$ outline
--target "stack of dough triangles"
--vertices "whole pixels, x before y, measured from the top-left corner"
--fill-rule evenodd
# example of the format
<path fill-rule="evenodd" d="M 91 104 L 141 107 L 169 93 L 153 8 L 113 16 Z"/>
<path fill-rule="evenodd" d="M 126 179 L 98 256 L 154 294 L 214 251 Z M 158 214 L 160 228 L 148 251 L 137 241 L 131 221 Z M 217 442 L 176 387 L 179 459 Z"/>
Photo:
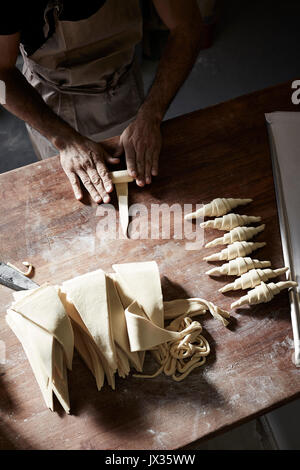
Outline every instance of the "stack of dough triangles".
<path fill-rule="evenodd" d="M 108 274 L 100 269 L 66 281 L 59 287 L 44 286 L 28 293 L 18 295 L 19 299 L 8 312 L 7 321 L 22 343 L 48 406 L 53 410 L 52 397 L 52 390 L 55 392 L 65 409 L 69 410 L 66 370 L 65 363 L 71 369 L 74 340 L 76 348 L 95 377 L 98 390 L 102 389 L 105 379 L 114 390 L 116 373 L 125 378 L 133 367 L 138 373 L 143 371 L 145 350 L 155 352 L 162 370 L 176 380 L 182 380 L 192 370 L 205 362 L 205 357 L 209 352 L 209 345 L 201 334 L 202 328 L 199 322 L 190 320 L 192 316 L 203 314 L 208 310 L 226 326 L 229 314 L 212 303 L 199 298 L 174 300 L 170 302 L 163 302 L 159 270 L 155 262 L 144 262 L 113 265 L 114 273 Z M 169 326 L 164 326 L 165 319 L 173 320 Z"/>

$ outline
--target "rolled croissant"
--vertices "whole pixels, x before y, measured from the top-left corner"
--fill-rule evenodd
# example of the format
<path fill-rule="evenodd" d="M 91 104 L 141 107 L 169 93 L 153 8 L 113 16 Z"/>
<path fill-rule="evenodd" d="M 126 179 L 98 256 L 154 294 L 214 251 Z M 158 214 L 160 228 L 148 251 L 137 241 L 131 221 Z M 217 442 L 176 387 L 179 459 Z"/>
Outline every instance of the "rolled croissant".
<path fill-rule="evenodd" d="M 205 247 L 209 247 L 226 244 L 230 244 L 239 241 L 246 241 L 252 238 L 257 234 L 263 231 L 265 227 L 265 223 L 257 227 L 237 227 L 233 229 L 222 237 L 217 238 L 206 244 Z"/>
<path fill-rule="evenodd" d="M 206 274 L 211 275 L 228 275 L 239 276 L 247 272 L 252 269 L 257 268 L 265 268 L 271 266 L 271 261 L 264 261 L 253 259 L 250 257 L 238 257 L 238 258 L 231 260 L 227 263 L 225 263 L 221 266 L 213 268 L 206 272 Z"/>
<path fill-rule="evenodd" d="M 223 293 L 231 290 L 235 290 L 253 288 L 261 283 L 278 276 L 284 273 L 288 270 L 288 267 L 283 267 L 275 270 L 271 269 L 253 269 L 248 272 L 243 274 L 242 276 L 238 278 L 233 282 L 226 285 L 218 291 Z"/>
<path fill-rule="evenodd" d="M 229 260 L 245 256 L 262 247 L 266 245 L 266 242 L 249 242 L 243 241 L 241 242 L 235 242 L 227 246 L 226 248 L 219 252 L 203 258 L 204 260 L 209 261 L 214 261 Z"/>
<path fill-rule="evenodd" d="M 229 231 L 236 227 L 247 225 L 261 221 L 261 217 L 257 216 L 239 215 L 240 214 L 230 213 L 222 217 L 218 217 L 212 220 L 209 220 L 200 224 L 200 228 L 212 228 L 220 230 Z"/>
<path fill-rule="evenodd" d="M 273 297 L 281 291 L 288 288 L 294 287 L 298 285 L 298 283 L 293 281 L 284 281 L 276 283 L 270 283 L 266 284 L 263 282 L 258 286 L 248 292 L 247 294 L 231 304 L 231 309 L 239 307 L 243 305 L 251 305 L 269 302 Z"/>
<path fill-rule="evenodd" d="M 253 201 L 251 199 L 217 198 L 209 203 L 204 205 L 194 213 L 187 214 L 185 217 L 186 220 L 197 218 L 203 216 L 221 216 L 226 214 L 236 207 L 240 205 L 245 205 Z"/>

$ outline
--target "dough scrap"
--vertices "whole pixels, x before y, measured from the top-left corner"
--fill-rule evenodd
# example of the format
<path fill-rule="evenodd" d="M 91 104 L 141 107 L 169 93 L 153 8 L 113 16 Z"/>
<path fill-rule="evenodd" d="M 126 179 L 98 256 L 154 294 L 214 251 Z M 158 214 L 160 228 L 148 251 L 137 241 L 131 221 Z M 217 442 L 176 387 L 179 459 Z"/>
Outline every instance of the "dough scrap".
<path fill-rule="evenodd" d="M 253 199 L 216 198 L 193 213 L 186 214 L 185 218 L 186 220 L 195 219 L 199 217 L 212 216 L 221 216 L 226 214 L 236 207 L 240 205 L 245 205 L 253 201 Z"/>
<path fill-rule="evenodd" d="M 193 316 L 206 313 L 208 311 L 217 319 L 222 322 L 224 326 L 227 326 L 228 324 L 227 318 L 230 318 L 230 314 L 226 310 L 222 309 L 211 302 L 200 298 L 190 298 L 188 299 L 180 299 L 167 302 L 164 302 L 165 319 L 173 319 L 180 316 L 184 315 Z"/>
<path fill-rule="evenodd" d="M 142 374 L 133 376 L 143 378 L 153 378 L 162 373 L 168 376 L 171 376 L 173 380 L 178 382 L 184 380 L 195 368 L 203 365 L 206 361 L 206 357 L 210 352 L 209 342 L 201 335 L 202 327 L 200 323 L 191 319 L 183 316 L 179 318 L 180 322 L 176 318 L 167 328 L 169 331 L 176 330 L 179 337 L 167 343 L 159 344 L 157 348 L 151 351 L 154 358 L 159 365 L 158 371 L 151 375 Z"/>
<path fill-rule="evenodd" d="M 238 257 L 231 260 L 227 263 L 225 263 L 221 266 L 213 268 L 206 272 L 206 274 L 211 275 L 233 275 L 233 276 L 237 275 L 239 276 L 247 272 L 252 269 L 257 268 L 266 268 L 271 266 L 271 261 L 264 261 L 253 259 L 250 257 Z"/>
<path fill-rule="evenodd" d="M 264 242 L 250 242 L 242 241 L 240 242 L 235 242 L 229 245 L 224 249 L 222 251 L 203 258 L 204 260 L 209 261 L 231 260 L 236 258 L 245 256 L 262 247 L 267 244 Z"/>
<path fill-rule="evenodd" d="M 211 228 L 220 230 L 225 231 L 229 231 L 237 227 L 247 225 L 261 221 L 261 217 L 258 217 L 232 213 L 222 216 L 224 217 L 219 217 L 212 220 L 209 220 L 200 224 L 200 228 Z"/>
<path fill-rule="evenodd" d="M 7 266 L 9 266 L 11 267 L 22 274 L 27 277 L 30 277 L 32 273 L 34 268 L 32 264 L 31 263 L 27 261 L 23 261 L 22 264 L 28 269 L 25 272 L 21 270 L 9 262 L 7 262 Z"/>
<path fill-rule="evenodd" d="M 253 269 L 248 272 L 244 273 L 241 277 L 237 278 L 234 282 L 230 283 L 218 290 L 223 293 L 232 290 L 237 290 L 241 289 L 244 290 L 249 288 L 253 288 L 258 285 L 263 281 L 264 282 L 275 277 L 279 276 L 287 271 L 289 267 L 283 267 L 275 270 L 271 269 Z"/>
<path fill-rule="evenodd" d="M 217 238 L 213 240 L 204 246 L 208 248 L 214 246 L 233 243 L 237 241 L 246 241 L 252 239 L 256 235 L 261 232 L 265 229 L 265 223 L 257 227 L 237 227 L 233 229 L 227 233 L 222 237 Z"/>

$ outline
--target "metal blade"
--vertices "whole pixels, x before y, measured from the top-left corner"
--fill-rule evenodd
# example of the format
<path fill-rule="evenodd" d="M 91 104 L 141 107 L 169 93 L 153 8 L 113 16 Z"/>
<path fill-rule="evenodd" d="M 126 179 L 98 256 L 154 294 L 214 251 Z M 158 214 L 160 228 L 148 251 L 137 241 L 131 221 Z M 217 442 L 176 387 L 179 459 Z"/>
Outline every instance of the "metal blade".
<path fill-rule="evenodd" d="M 22 290 L 26 290 L 36 288 L 40 286 L 20 272 L 19 272 L 2 262 L 0 262 L 0 283 L 5 286 L 9 288 L 13 289 L 17 291 Z"/>

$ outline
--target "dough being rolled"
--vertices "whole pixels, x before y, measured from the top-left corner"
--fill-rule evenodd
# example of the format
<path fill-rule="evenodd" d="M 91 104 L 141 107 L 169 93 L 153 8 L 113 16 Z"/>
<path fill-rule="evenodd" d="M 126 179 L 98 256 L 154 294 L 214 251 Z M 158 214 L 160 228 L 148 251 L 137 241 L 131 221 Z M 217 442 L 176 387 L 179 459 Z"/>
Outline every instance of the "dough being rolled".
<path fill-rule="evenodd" d="M 213 216 L 221 216 L 226 214 L 236 207 L 241 205 L 245 205 L 253 201 L 253 199 L 216 198 L 209 203 L 204 205 L 194 213 L 186 214 L 185 218 L 186 220 L 193 219 L 197 219 L 198 217 Z"/>
<path fill-rule="evenodd" d="M 214 246 L 233 243 L 237 241 L 246 241 L 252 239 L 256 235 L 261 232 L 265 229 L 265 223 L 257 227 L 237 227 L 233 229 L 222 237 L 217 238 L 213 240 L 204 246 L 208 248 Z"/>
<path fill-rule="evenodd" d="M 128 228 L 129 221 L 128 200 L 128 183 L 133 181 L 135 179 L 129 175 L 127 170 L 123 170 L 117 171 L 111 173 L 112 182 L 115 184 L 118 199 L 120 224 L 125 238 L 128 238 L 127 232 Z"/>
<path fill-rule="evenodd" d="M 240 242 L 235 242 L 229 245 L 224 249 L 222 251 L 203 258 L 204 260 L 209 261 L 229 260 L 245 256 L 262 247 L 267 244 L 264 242 L 249 242 L 244 241 Z"/>
<path fill-rule="evenodd" d="M 277 294 L 282 290 L 297 286 L 299 283 L 292 281 L 283 281 L 276 283 L 270 283 L 266 284 L 263 282 L 258 286 L 248 292 L 247 294 L 231 304 L 232 309 L 246 305 L 251 305 L 269 302 Z"/>
<path fill-rule="evenodd" d="M 217 218 L 200 223 L 200 227 L 205 228 L 211 228 L 220 230 L 225 231 L 229 231 L 236 227 L 247 225 L 261 221 L 261 217 L 250 216 L 246 215 L 242 215 L 231 213 Z"/>
<path fill-rule="evenodd" d="M 113 184 L 127 183 L 135 181 L 134 180 L 134 178 L 130 176 L 127 170 L 121 170 L 119 171 L 114 171 L 110 173 L 112 180 Z"/>
<path fill-rule="evenodd" d="M 258 285 L 263 281 L 264 282 L 268 280 L 276 277 L 286 272 L 289 269 L 286 267 L 275 269 L 276 270 L 270 269 L 253 269 L 248 272 L 243 274 L 242 276 L 238 278 L 232 283 L 230 283 L 218 290 L 223 293 L 232 290 L 238 290 L 240 289 L 244 290 L 249 288 L 253 288 Z"/>
<path fill-rule="evenodd" d="M 206 274 L 211 275 L 228 275 L 239 276 L 247 272 L 252 269 L 257 268 L 266 268 L 272 265 L 270 261 L 263 261 L 255 259 L 248 257 L 237 257 L 239 258 L 233 259 L 219 267 L 215 267 L 206 272 Z"/>

